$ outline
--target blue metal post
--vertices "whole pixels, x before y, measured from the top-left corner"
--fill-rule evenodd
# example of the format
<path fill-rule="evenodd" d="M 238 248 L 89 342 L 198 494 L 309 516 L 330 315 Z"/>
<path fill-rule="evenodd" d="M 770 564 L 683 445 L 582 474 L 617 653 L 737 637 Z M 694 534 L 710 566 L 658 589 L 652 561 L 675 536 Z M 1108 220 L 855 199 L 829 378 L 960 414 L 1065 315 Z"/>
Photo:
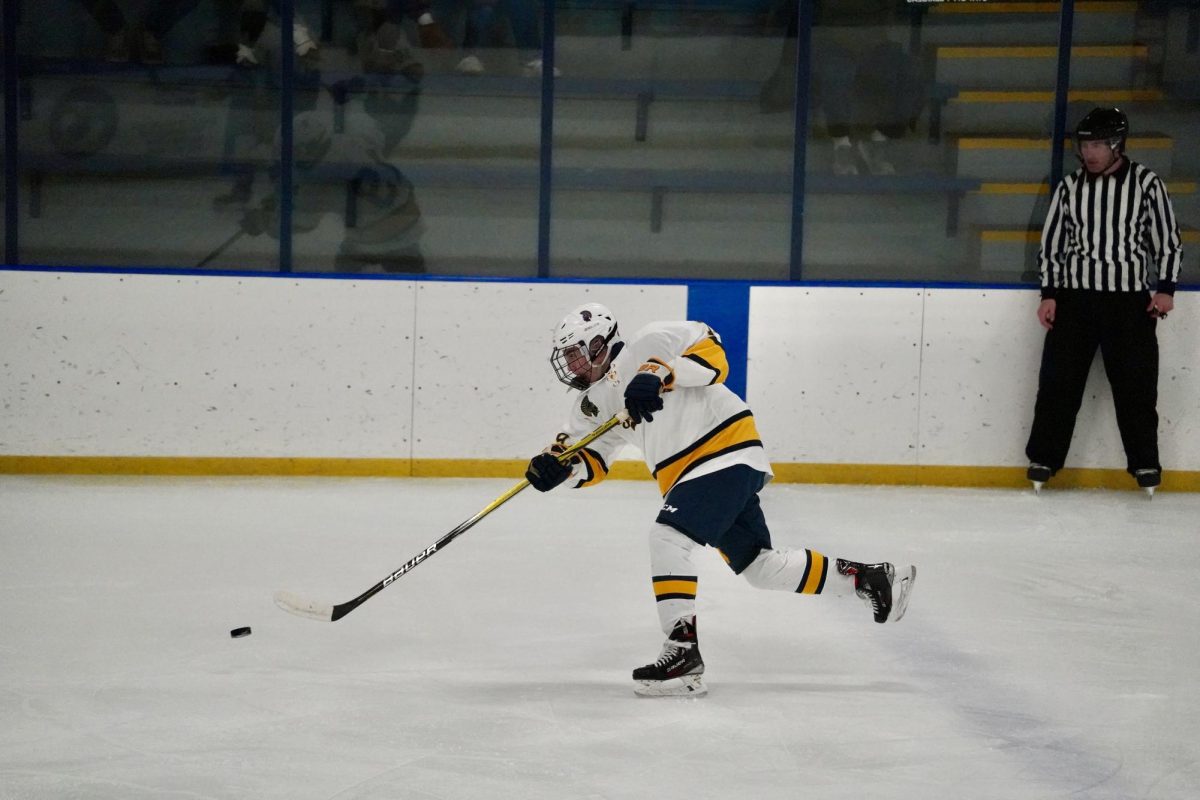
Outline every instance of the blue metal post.
<path fill-rule="evenodd" d="M 789 276 L 793 280 L 800 280 L 802 276 L 803 242 L 805 219 L 806 150 L 808 135 L 810 82 L 811 78 L 811 39 L 815 0 L 792 0 L 798 3 L 798 21 L 796 43 L 794 130 L 792 187 L 792 208 Z"/>
<path fill-rule="evenodd" d="M 5 95 L 3 118 L 4 130 L 3 176 L 5 191 L 4 217 L 5 223 L 4 264 L 16 266 L 19 262 L 19 223 L 18 114 L 19 86 L 17 41 L 18 0 L 9 0 L 3 4 L 3 40 L 4 54 L 3 75 Z"/>
<path fill-rule="evenodd" d="M 1050 188 L 1052 192 L 1063 176 L 1063 142 L 1066 136 L 1066 120 L 1070 82 L 1070 69 L 1073 29 L 1074 0 L 1063 0 L 1060 9 L 1060 21 L 1058 43 L 1057 81 L 1055 93 L 1055 106 L 1051 150 L 1052 157 L 1050 176 Z"/>
<path fill-rule="evenodd" d="M 555 45 L 555 0 L 543 0 L 543 24 L 542 63 L 540 113 L 538 231 L 537 249 L 538 277 L 545 278 L 550 276 L 550 243 L 552 183 Z"/>
<path fill-rule="evenodd" d="M 292 235 L 293 231 L 294 99 L 295 46 L 293 40 L 293 33 L 295 17 L 294 0 L 285 0 L 281 4 L 281 82 L 280 115 L 281 119 L 279 193 L 279 266 L 280 272 L 291 273 L 293 264 Z"/>

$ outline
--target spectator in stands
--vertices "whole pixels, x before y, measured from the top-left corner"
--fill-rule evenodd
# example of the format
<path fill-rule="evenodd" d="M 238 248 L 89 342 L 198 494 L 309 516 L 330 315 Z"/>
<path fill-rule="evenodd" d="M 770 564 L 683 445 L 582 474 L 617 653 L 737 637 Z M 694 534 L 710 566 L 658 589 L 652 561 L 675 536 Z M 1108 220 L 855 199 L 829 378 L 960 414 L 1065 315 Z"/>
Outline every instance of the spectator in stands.
<path fill-rule="evenodd" d="M 372 54 L 379 48 L 379 30 L 386 23 L 399 24 L 406 15 L 416 23 L 420 47 L 427 49 L 453 49 L 456 45 L 434 18 L 429 0 L 353 0 L 359 31 L 359 49 L 365 71 L 392 71 L 388 66 L 388 56 L 384 53 L 382 66 L 376 63 L 380 60 Z"/>
<path fill-rule="evenodd" d="M 277 16 L 281 15 L 280 0 L 244 0 L 241 10 L 239 24 L 240 34 L 236 57 L 237 64 L 244 66 L 258 66 L 264 55 L 260 46 L 260 41 L 268 19 L 268 10 L 274 10 Z M 318 45 L 313 37 L 307 24 L 300 14 L 296 13 L 294 17 L 293 32 L 293 43 L 297 57 L 310 62 L 315 60 L 319 51 Z"/>
<path fill-rule="evenodd" d="M 154 65 L 162 64 L 164 60 L 162 41 L 173 26 L 198 6 L 199 0 L 152 0 L 147 5 L 141 21 L 139 34 L 136 41 L 138 58 L 143 64 Z M 128 62 L 133 54 L 131 48 L 131 32 L 123 12 L 114 0 L 78 0 L 96 20 L 108 38 L 105 58 L 114 63 Z"/>
<path fill-rule="evenodd" d="M 823 111 L 827 131 L 833 143 L 832 161 L 835 174 L 852 175 L 864 170 L 874 174 L 895 174 L 895 169 L 888 154 L 889 142 L 903 137 L 914 121 L 920 107 L 919 80 L 913 61 L 899 44 L 888 39 L 888 26 L 899 19 L 904 4 L 895 0 L 817 0 L 812 35 L 812 89 L 815 108 Z M 760 97 L 760 106 L 765 113 L 790 109 L 795 101 L 796 38 L 798 33 L 798 2 L 790 0 L 785 3 L 786 35 L 780 65 L 764 85 Z"/>
<path fill-rule="evenodd" d="M 1099 346 L 1111 388 L 1129 473 L 1149 492 L 1161 483 L 1157 438 L 1158 322 L 1174 309 L 1173 297 L 1182 261 L 1181 241 L 1170 199 L 1160 177 L 1124 154 L 1130 124 L 1125 114 L 1117 108 L 1096 108 L 1081 120 L 1076 129 L 1076 153 L 1083 165 L 1058 184 L 1043 228 L 1039 257 L 1042 299 L 1036 317 L 1046 330 L 1033 423 L 1026 450 L 1030 462 L 1027 475 L 1037 489 L 1064 465 L 1095 351 Z"/>
<path fill-rule="evenodd" d="M 463 49 L 465 54 L 456 67 L 457 72 L 466 75 L 482 75 L 486 68 L 479 54 L 480 49 L 490 44 L 497 21 L 498 12 L 509 19 L 523 74 L 527 77 L 540 77 L 543 71 L 543 63 L 541 55 L 542 42 L 536 6 L 531 0 L 466 0 L 469 4 L 464 28 Z M 555 67 L 555 77 L 560 76 L 562 71 Z"/>
<path fill-rule="evenodd" d="M 321 263 L 331 263 L 338 272 L 419 272 L 425 267 L 420 242 L 425 227 L 412 183 L 390 159 L 400 141 L 410 129 L 419 97 L 419 83 L 413 80 L 407 92 L 381 91 L 358 92 L 339 98 L 321 88 L 312 107 L 297 114 L 293 128 L 294 155 L 293 222 L 296 253 L 321 254 L 333 218 L 340 219 L 341 238 L 336 253 L 329 253 Z M 279 234 L 278 161 L 279 141 L 276 137 L 276 164 L 264 187 L 266 195 L 246 210 L 241 225 L 249 235 Z M 399 27 L 390 24 L 380 27 L 384 37 L 403 35 Z M 398 41 L 385 40 L 385 47 L 400 48 Z"/>

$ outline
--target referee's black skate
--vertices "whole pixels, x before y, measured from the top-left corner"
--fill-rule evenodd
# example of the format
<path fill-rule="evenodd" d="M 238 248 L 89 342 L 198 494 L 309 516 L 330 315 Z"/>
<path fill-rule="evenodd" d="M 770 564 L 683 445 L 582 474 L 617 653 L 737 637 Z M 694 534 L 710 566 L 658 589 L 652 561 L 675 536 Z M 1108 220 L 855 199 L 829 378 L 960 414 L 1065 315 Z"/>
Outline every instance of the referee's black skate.
<path fill-rule="evenodd" d="M 836 562 L 837 571 L 843 575 L 853 576 L 856 594 L 866 602 L 871 609 L 877 623 L 895 622 L 900 620 L 906 611 L 916 574 L 915 566 L 910 565 L 904 566 L 897 570 L 892 563 L 864 564 L 838 558 Z"/>
<path fill-rule="evenodd" d="M 632 676 L 635 683 L 634 692 L 641 696 L 685 696 L 698 697 L 707 694 L 707 689 L 702 680 L 704 665 L 699 649 L 695 620 L 695 616 L 678 621 L 664 645 L 661 654 L 655 662 L 633 670 Z"/>
<path fill-rule="evenodd" d="M 1153 498 L 1155 490 L 1161 483 L 1161 470 L 1154 468 L 1136 469 L 1134 476 L 1137 483 L 1147 494 L 1149 498 Z"/>
<path fill-rule="evenodd" d="M 1033 485 L 1035 494 L 1039 494 L 1043 486 L 1053 475 L 1053 471 L 1050 467 L 1037 463 L 1030 463 L 1026 474 L 1028 479 Z"/>

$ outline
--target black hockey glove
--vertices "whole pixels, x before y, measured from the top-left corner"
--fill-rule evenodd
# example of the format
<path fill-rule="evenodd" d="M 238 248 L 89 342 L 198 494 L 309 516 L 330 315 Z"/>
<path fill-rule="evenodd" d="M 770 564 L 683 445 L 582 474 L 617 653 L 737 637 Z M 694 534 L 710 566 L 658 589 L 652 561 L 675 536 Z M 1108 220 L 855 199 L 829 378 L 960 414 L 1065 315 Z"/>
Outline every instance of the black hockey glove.
<path fill-rule="evenodd" d="M 557 455 L 550 450 L 539 454 L 531 459 L 525 475 L 531 486 L 541 492 L 546 492 L 556 487 L 565 481 L 570 476 L 572 469 L 570 464 L 565 464 L 559 461 Z"/>
<path fill-rule="evenodd" d="M 660 411 L 663 407 L 663 400 L 661 396 L 663 385 L 662 380 L 656 375 L 644 371 L 634 376 L 626 388 L 624 394 L 625 406 L 634 424 L 653 421 L 653 412 Z"/>

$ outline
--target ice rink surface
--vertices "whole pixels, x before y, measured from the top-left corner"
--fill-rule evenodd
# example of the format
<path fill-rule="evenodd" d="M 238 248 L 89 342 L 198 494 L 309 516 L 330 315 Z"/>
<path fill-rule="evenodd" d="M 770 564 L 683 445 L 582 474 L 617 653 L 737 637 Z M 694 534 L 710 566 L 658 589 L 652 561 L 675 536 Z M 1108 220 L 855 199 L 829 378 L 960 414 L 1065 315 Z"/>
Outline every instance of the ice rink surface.
<path fill-rule="evenodd" d="M 1138 492 L 974 490 L 771 485 L 762 495 L 777 546 L 812 547 L 831 557 L 914 562 L 920 573 L 908 614 L 898 625 L 876 626 L 859 600 L 760 592 L 732 575 L 712 550 L 700 554 L 699 626 L 710 694 L 704 699 L 638 699 L 631 692 L 629 670 L 657 657 L 661 642 L 649 582 L 645 533 L 660 501 L 651 482 L 612 482 L 587 491 L 525 492 L 340 622 L 313 622 L 275 608 L 272 593 L 284 588 L 326 603 L 348 601 L 504 492 L 512 480 L 163 479 L 3 477 L 0 494 L 0 798 L 177 798 L 396 799 L 789 798 L 1196 798 L 1200 785 L 1199 495 L 1161 494 L 1150 503 Z M 251 637 L 233 640 L 229 630 L 251 625 Z"/>

